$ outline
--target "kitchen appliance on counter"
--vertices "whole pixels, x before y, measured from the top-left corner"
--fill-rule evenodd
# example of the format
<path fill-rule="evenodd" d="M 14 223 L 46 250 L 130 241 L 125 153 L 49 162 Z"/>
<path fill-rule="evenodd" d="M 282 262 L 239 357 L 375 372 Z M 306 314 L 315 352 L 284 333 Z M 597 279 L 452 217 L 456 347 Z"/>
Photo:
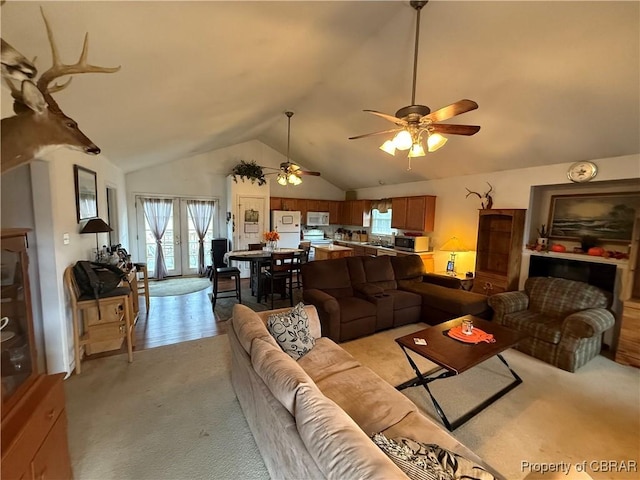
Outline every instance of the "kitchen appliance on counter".
<path fill-rule="evenodd" d="M 329 222 L 330 216 L 329 212 L 307 212 L 306 226 L 329 226 L 330 224 Z"/>
<path fill-rule="evenodd" d="M 271 229 L 277 231 L 279 235 L 278 246 L 280 248 L 297 248 L 300 242 L 301 222 L 301 212 L 297 211 L 290 211 L 272 210 L 271 215 Z"/>
<path fill-rule="evenodd" d="M 398 250 L 406 251 L 411 252 L 425 252 L 430 250 L 430 237 L 426 236 L 396 236 L 394 240 L 394 247 Z"/>

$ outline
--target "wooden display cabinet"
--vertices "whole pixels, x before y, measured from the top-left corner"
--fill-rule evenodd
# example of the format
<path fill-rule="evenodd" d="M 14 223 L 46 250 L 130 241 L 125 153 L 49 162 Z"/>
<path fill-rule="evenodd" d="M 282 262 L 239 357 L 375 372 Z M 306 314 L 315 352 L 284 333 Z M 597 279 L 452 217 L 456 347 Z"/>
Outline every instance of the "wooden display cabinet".
<path fill-rule="evenodd" d="M 475 280 L 472 291 L 478 293 L 489 295 L 518 289 L 524 235 L 525 209 L 484 209 L 479 212 Z"/>
<path fill-rule="evenodd" d="M 8 229 L 1 232 L 2 266 L 2 292 L 1 315 L 9 320 L 3 321 L 2 338 L 0 350 L 1 362 L 2 407 L 1 412 L 1 477 L 8 479 L 18 478 L 23 479 L 49 478 L 62 479 L 73 478 L 67 440 L 67 425 L 64 394 L 62 382 L 64 374 L 50 375 L 39 374 L 37 366 L 37 354 L 34 340 L 27 251 L 28 244 L 27 229 Z"/>

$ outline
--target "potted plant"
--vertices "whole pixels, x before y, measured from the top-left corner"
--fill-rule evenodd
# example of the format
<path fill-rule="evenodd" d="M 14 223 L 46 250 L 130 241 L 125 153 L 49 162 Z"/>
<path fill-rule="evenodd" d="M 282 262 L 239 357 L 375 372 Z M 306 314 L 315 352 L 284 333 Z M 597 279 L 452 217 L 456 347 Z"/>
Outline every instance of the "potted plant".
<path fill-rule="evenodd" d="M 234 166 L 232 172 L 233 179 L 237 184 L 237 176 L 244 182 L 245 178 L 249 179 L 254 184 L 257 180 L 259 186 L 266 184 L 266 180 L 261 166 L 257 165 L 255 161 L 247 162 L 241 159 L 240 163 Z"/>
<path fill-rule="evenodd" d="M 537 244 L 545 248 L 548 246 L 548 232 L 545 224 L 542 224 L 540 228 L 538 230 L 537 228 L 538 235 Z"/>

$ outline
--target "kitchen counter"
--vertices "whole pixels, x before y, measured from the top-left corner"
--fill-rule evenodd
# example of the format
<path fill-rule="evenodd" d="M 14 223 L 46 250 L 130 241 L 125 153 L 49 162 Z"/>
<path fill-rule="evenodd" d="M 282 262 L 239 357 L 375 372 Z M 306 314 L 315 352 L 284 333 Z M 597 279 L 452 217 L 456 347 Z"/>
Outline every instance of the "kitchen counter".
<path fill-rule="evenodd" d="M 349 247 L 332 244 L 325 246 L 316 245 L 311 247 L 315 249 L 314 260 L 323 260 L 330 259 L 353 256 L 354 254 L 354 249 Z"/>
<path fill-rule="evenodd" d="M 381 255 L 410 255 L 415 254 L 421 256 L 427 272 L 434 272 L 434 266 L 433 251 L 425 252 L 409 252 L 396 249 L 390 246 L 379 246 L 371 245 L 370 242 L 355 242 L 347 240 L 334 240 L 334 245 L 346 246 L 354 249 L 353 256 L 368 255 L 378 256 Z"/>

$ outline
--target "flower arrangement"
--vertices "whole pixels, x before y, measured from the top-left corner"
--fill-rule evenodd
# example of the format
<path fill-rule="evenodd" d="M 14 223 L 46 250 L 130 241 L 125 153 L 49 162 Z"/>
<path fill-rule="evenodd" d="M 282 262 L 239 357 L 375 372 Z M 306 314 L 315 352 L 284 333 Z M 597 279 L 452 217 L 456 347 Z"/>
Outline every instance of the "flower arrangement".
<path fill-rule="evenodd" d="M 270 232 L 265 232 L 264 235 L 265 240 L 269 242 L 274 242 L 279 240 L 280 239 L 279 235 L 277 231 L 268 231 Z"/>

